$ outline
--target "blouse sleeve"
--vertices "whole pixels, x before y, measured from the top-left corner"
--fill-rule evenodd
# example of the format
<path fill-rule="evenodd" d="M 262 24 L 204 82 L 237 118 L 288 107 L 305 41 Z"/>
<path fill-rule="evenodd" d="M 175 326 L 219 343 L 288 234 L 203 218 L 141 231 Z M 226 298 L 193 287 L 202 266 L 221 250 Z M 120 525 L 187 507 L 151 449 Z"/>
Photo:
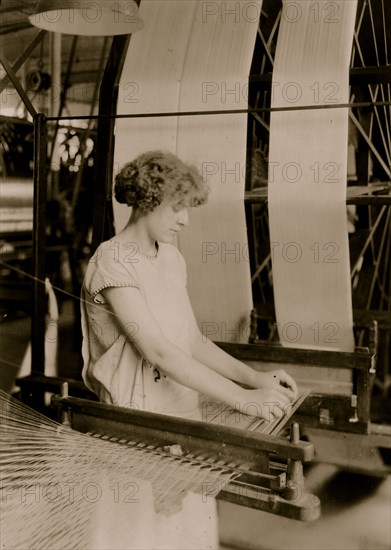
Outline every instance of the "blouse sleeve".
<path fill-rule="evenodd" d="M 86 290 L 92 297 L 95 303 L 102 304 L 106 303 L 101 290 L 112 287 L 131 287 L 140 288 L 136 272 L 131 263 L 125 265 L 120 261 L 105 247 L 101 245 L 90 260 L 86 272 L 84 282 L 84 286 Z"/>

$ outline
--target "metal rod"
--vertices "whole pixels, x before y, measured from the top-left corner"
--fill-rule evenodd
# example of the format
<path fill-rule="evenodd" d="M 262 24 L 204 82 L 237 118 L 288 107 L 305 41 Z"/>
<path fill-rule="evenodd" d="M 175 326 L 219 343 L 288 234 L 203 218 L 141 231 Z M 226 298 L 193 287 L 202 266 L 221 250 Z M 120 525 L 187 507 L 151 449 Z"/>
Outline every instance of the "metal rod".
<path fill-rule="evenodd" d="M 292 111 L 315 110 L 345 108 L 358 108 L 376 106 L 389 106 L 391 101 L 381 101 L 379 102 L 369 102 L 347 103 L 336 104 L 314 105 L 310 105 L 286 107 L 266 107 L 254 109 L 244 109 L 200 111 L 163 112 L 128 114 L 101 114 L 92 116 L 88 115 L 84 115 L 60 117 L 47 117 L 47 121 L 64 120 L 84 120 L 110 118 L 155 118 L 160 117 L 210 115 L 231 114 L 248 114 L 264 112 L 285 112 Z"/>
<path fill-rule="evenodd" d="M 15 62 L 12 66 L 12 70 L 16 73 L 19 69 L 24 63 L 36 47 L 41 41 L 45 35 L 49 31 L 40 30 L 23 52 Z M 0 81 L 0 94 L 4 90 L 7 85 L 11 80 L 8 74 Z"/>
<path fill-rule="evenodd" d="M 270 61 L 272 66 L 274 66 L 274 61 L 270 51 L 269 48 L 268 44 L 267 44 L 260 28 L 258 26 L 258 35 L 265 49 L 266 54 Z"/>
<path fill-rule="evenodd" d="M 387 227 L 389 223 L 391 212 L 389 208 L 387 215 L 385 226 L 381 238 L 380 244 L 378 248 L 378 254 L 374 261 L 375 267 L 367 300 L 367 308 L 365 309 L 370 309 L 371 304 L 376 282 L 379 276 L 379 271 L 381 263 L 381 259 L 385 242 L 387 235 Z M 372 237 L 371 242 L 373 242 L 374 233 L 372 231 L 371 236 Z M 383 211 L 385 207 L 384 205 Z"/>
<path fill-rule="evenodd" d="M 66 100 L 66 94 L 69 87 L 70 75 L 76 51 L 78 36 L 74 36 L 72 40 L 71 49 L 69 55 L 67 69 L 65 75 L 63 84 L 61 87 L 60 99 L 60 103 L 58 113 L 58 117 L 62 117 L 63 110 L 65 106 Z M 58 121 L 62 118 L 58 118 L 53 132 L 52 145 L 50 155 L 50 167 L 52 164 L 52 160 L 54 155 L 59 127 Z"/>
<path fill-rule="evenodd" d="M 24 104 L 28 110 L 31 116 L 33 117 L 37 114 L 35 109 L 15 73 L 5 57 L 0 53 L 0 61 L 8 75 Z"/>
<path fill-rule="evenodd" d="M 87 160 L 85 154 L 86 144 L 93 130 L 93 121 L 89 120 L 87 128 L 80 139 L 79 151 L 81 155 L 81 163 L 75 181 L 71 200 L 72 212 L 74 212 L 76 205 L 82 182 L 83 175 Z M 100 64 L 97 72 L 93 95 L 90 106 L 90 115 L 93 115 L 98 99 L 99 95 L 100 84 L 101 76 L 103 75 L 104 67 L 105 54 L 109 38 L 105 37 L 102 48 Z"/>
<path fill-rule="evenodd" d="M 383 160 L 381 156 L 366 133 L 359 121 L 354 114 L 350 111 L 349 115 L 351 119 L 367 143 L 371 150 L 374 155 L 380 164 L 387 175 L 387 176 L 391 178 L 391 171 L 390 169 Z"/>
<path fill-rule="evenodd" d="M 100 243 L 114 234 L 113 219 L 113 211 L 111 201 L 115 133 L 114 129 L 115 123 L 120 77 L 131 37 L 126 35 L 114 37 L 104 73 L 101 83 L 99 101 L 99 115 L 88 117 L 91 121 L 92 117 L 98 119 L 96 149 L 96 162 L 95 166 L 96 174 L 93 190 L 93 230 L 91 252 L 93 252 Z"/>
<path fill-rule="evenodd" d="M 46 179 L 47 164 L 47 131 L 45 115 L 39 112 L 34 119 L 34 190 L 33 213 L 33 295 L 31 356 L 33 373 L 44 373 L 45 363 L 45 352 L 44 348 L 45 334 L 46 294 L 45 293 L 45 254 L 46 214 L 47 183 Z"/>
<path fill-rule="evenodd" d="M 355 274 L 360 268 L 360 261 L 365 252 L 372 241 L 373 234 L 374 234 L 386 210 L 386 206 L 383 206 L 374 224 L 371 228 L 370 233 L 361 249 L 359 256 L 354 265 L 351 269 L 351 277 L 352 279 Z"/>

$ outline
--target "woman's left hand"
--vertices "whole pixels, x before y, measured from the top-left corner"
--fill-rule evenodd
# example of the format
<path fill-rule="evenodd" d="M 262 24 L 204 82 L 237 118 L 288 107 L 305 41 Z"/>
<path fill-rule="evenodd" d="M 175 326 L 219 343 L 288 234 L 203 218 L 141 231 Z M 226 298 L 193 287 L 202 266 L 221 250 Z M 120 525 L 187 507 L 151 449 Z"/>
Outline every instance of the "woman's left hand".
<path fill-rule="evenodd" d="M 277 389 L 284 394 L 289 397 L 292 402 L 297 398 L 298 394 L 298 388 L 296 383 L 294 379 L 287 373 L 282 369 L 269 372 L 257 372 L 255 378 L 255 383 L 254 387 L 259 388 L 266 388 Z"/>

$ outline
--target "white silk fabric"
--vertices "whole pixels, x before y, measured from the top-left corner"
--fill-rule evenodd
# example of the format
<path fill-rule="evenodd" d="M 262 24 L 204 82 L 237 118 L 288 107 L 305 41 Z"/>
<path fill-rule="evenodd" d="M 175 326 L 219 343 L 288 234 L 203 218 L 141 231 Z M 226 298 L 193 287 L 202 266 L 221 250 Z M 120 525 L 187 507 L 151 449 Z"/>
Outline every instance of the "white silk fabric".
<path fill-rule="evenodd" d="M 349 351 L 354 349 L 346 203 L 348 131 L 348 108 L 338 108 L 338 104 L 346 104 L 349 100 L 349 66 L 356 11 L 356 0 L 309 2 L 305 0 L 284 2 L 278 38 L 272 82 L 272 108 L 308 106 L 314 109 L 272 112 L 270 130 L 269 176 L 269 209 L 271 249 L 276 315 L 280 340 L 284 346 Z"/>

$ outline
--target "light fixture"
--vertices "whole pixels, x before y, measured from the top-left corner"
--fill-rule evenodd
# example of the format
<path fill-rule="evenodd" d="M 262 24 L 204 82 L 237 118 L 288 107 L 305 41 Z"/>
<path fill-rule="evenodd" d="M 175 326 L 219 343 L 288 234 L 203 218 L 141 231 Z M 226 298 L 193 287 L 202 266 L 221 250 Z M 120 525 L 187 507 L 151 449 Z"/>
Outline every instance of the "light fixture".
<path fill-rule="evenodd" d="M 137 3 L 133 0 L 97 0 L 93 1 L 87 0 L 40 0 L 34 13 L 29 18 L 31 24 L 45 30 L 64 34 L 94 36 L 108 36 L 128 34 L 141 30 L 144 25 L 139 15 Z"/>

